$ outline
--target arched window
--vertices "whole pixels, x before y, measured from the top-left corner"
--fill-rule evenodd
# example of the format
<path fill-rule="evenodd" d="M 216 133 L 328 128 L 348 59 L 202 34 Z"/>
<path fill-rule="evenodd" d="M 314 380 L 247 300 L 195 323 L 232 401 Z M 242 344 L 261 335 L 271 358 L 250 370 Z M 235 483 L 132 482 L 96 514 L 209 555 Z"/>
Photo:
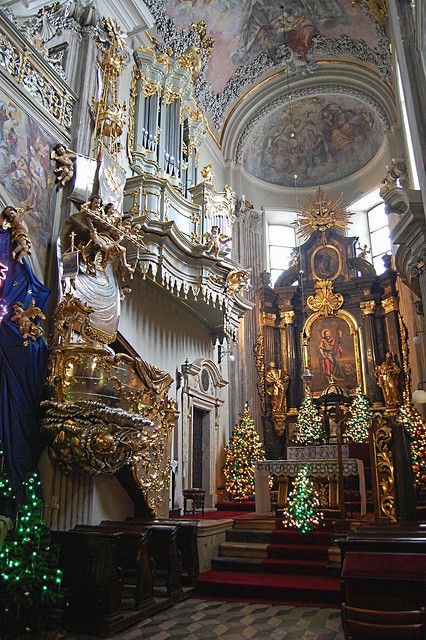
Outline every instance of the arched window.
<path fill-rule="evenodd" d="M 272 287 L 281 273 L 288 268 L 290 256 L 296 244 L 295 226 L 296 218 L 296 213 L 289 211 L 266 211 L 267 237 L 267 244 L 268 250 L 267 254 L 268 268 L 271 274 Z"/>

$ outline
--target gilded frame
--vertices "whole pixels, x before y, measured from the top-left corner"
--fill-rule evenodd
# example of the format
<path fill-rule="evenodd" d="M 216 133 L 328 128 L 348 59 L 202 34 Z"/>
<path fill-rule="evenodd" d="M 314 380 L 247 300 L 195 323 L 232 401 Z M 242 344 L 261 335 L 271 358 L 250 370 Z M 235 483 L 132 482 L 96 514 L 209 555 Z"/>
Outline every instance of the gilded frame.
<path fill-rule="evenodd" d="M 353 342 L 354 355 L 357 386 L 360 386 L 365 394 L 366 389 L 366 384 L 363 366 L 362 349 L 362 338 L 360 328 L 355 318 L 349 313 L 340 309 L 333 317 L 338 317 L 345 321 L 348 326 Z M 320 319 L 324 320 L 324 316 L 321 316 L 319 311 L 310 315 L 306 321 L 301 335 L 302 357 L 304 368 L 312 369 L 312 365 L 310 355 L 310 342 L 312 334 L 312 328 L 315 322 Z M 313 397 L 319 397 L 323 391 L 317 391 L 313 392 Z M 350 395 L 355 395 L 355 389 L 349 390 Z"/>
<path fill-rule="evenodd" d="M 342 261 L 341 254 L 335 246 L 328 244 L 319 246 L 311 253 L 311 272 L 313 277 L 317 280 L 329 280 L 333 281 L 339 276 L 342 270 Z M 338 262 L 338 267 L 336 272 L 334 276 L 321 276 L 316 274 L 315 267 L 315 258 L 318 253 L 325 249 L 330 249 L 336 253 Z"/>

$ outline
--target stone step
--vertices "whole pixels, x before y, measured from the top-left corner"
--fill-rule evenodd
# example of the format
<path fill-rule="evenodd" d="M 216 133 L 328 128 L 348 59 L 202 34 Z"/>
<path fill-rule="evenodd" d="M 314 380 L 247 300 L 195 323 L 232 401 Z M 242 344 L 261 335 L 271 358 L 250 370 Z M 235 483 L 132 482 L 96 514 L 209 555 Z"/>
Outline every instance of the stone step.
<path fill-rule="evenodd" d="M 244 542 L 245 543 L 237 542 L 224 542 L 219 545 L 219 556 L 224 557 L 253 558 L 267 558 L 267 550 L 268 544 L 264 543 Z"/>
<path fill-rule="evenodd" d="M 264 530 L 242 529 L 237 528 L 233 528 L 226 531 L 226 542 L 237 542 L 258 543 L 262 543 L 267 544 L 271 543 L 271 532 Z"/>
<path fill-rule="evenodd" d="M 259 530 L 274 530 L 276 527 L 276 522 L 275 518 L 243 518 L 239 517 L 234 520 L 234 528 L 242 529 Z"/>

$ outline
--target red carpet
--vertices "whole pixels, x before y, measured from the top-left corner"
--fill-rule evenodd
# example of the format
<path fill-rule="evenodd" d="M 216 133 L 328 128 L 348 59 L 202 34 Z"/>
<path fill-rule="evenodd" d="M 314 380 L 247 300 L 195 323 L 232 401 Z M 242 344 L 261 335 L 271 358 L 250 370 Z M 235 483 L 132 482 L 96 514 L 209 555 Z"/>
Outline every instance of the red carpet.
<path fill-rule="evenodd" d="M 202 513 L 197 511 L 193 516 L 188 514 L 184 516 L 179 516 L 180 519 L 210 520 L 231 519 L 235 517 L 240 517 L 244 516 L 244 511 L 206 511 L 203 516 Z"/>
<path fill-rule="evenodd" d="M 271 541 L 267 548 L 267 558 L 262 560 L 256 565 L 239 557 L 226 559 L 229 565 L 216 561 L 217 568 L 200 575 L 197 580 L 197 597 L 216 597 L 222 599 L 235 599 L 240 601 L 278 603 L 305 606 L 340 606 L 340 578 L 327 577 L 328 549 L 332 540 L 331 532 L 323 529 L 305 534 L 290 529 L 260 530 L 243 529 L 236 539 L 243 540 L 248 543 L 260 535 Z M 253 517 L 239 517 L 234 523 L 234 529 L 228 533 L 238 533 L 238 520 L 243 520 L 247 524 Z M 234 540 L 234 536 L 226 539 Z M 278 520 L 276 525 L 282 525 Z"/>
<path fill-rule="evenodd" d="M 314 606 L 330 604 L 340 604 L 340 579 L 316 576 L 294 575 L 280 575 L 273 573 L 240 573 L 229 571 L 217 571 L 213 570 L 200 575 L 197 581 L 197 595 L 208 595 L 228 598 L 238 596 L 238 599 L 256 598 L 266 600 L 270 602 L 288 602 L 310 604 Z"/>

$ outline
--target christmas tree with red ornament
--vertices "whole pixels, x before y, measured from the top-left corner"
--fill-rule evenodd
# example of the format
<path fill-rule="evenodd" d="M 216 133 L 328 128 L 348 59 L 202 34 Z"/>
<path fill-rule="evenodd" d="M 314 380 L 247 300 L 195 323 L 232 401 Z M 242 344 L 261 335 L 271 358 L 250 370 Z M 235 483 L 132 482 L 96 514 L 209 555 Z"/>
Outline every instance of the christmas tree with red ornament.
<path fill-rule="evenodd" d="M 426 486 L 426 426 L 418 410 L 404 396 L 404 401 L 399 410 L 397 417 L 397 422 L 403 426 L 410 438 L 412 462 L 413 470 L 417 487 L 420 488 Z"/>
<path fill-rule="evenodd" d="M 225 449 L 225 465 L 223 470 L 226 480 L 226 490 L 228 499 L 236 501 L 240 501 L 247 500 L 254 495 L 254 474 L 256 462 L 265 460 L 265 452 L 263 444 L 255 428 L 253 419 L 250 414 L 247 402 L 242 416 L 240 416 L 239 424 L 235 426 L 231 437 L 228 444 Z"/>

